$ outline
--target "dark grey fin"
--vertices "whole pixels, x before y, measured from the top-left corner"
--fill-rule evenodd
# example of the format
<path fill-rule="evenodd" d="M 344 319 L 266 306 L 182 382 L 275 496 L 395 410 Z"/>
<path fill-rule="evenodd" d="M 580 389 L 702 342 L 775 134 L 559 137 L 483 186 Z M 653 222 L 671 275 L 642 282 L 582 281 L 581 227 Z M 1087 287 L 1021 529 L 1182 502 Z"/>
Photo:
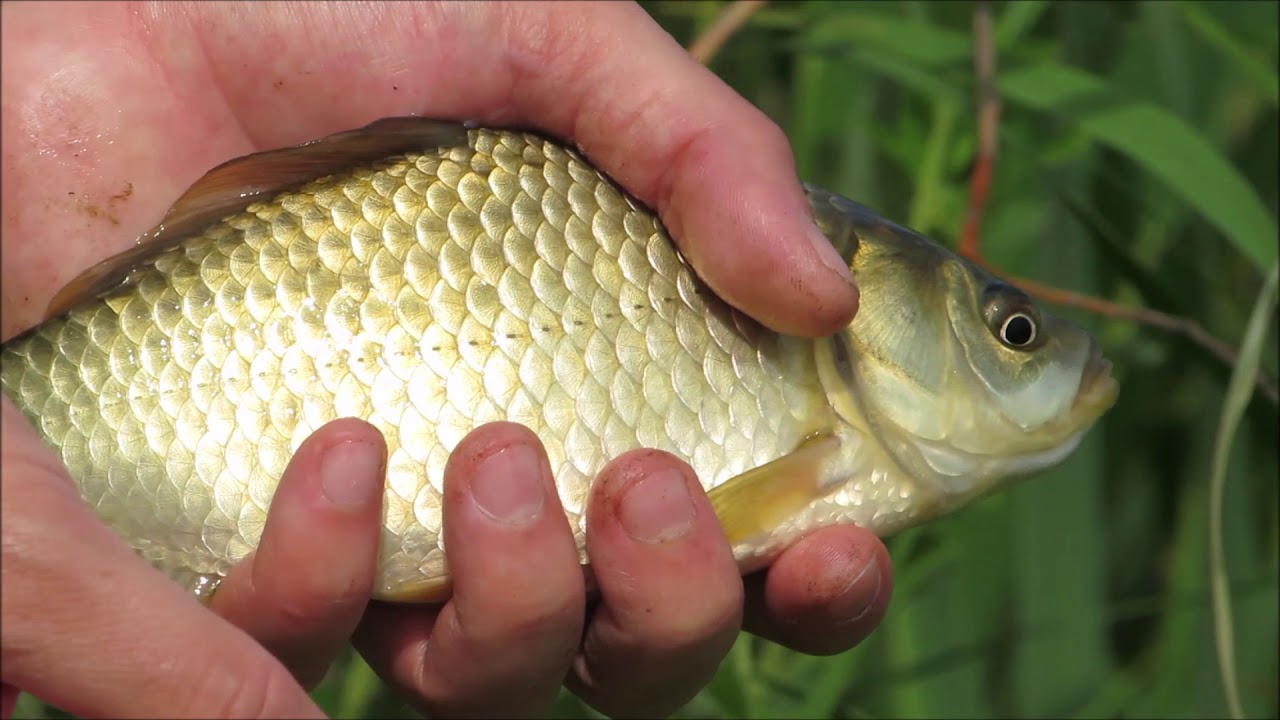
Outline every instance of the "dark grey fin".
<path fill-rule="evenodd" d="M 241 210 L 261 198 L 358 165 L 404 153 L 468 144 L 468 123 L 413 117 L 382 118 L 360 129 L 342 132 L 297 146 L 259 152 L 228 161 L 207 172 L 176 201 L 158 225 L 140 237 L 133 248 L 105 260 L 84 271 L 56 294 L 45 314 L 46 321 L 118 288 L 138 267 L 216 221 Z"/>

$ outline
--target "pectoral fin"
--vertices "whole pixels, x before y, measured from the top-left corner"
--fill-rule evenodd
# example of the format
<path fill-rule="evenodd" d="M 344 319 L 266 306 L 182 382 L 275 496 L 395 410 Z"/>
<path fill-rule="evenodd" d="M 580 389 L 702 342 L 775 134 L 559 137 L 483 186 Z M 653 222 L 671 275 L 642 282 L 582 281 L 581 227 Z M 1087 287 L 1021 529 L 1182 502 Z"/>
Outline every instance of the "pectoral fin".
<path fill-rule="evenodd" d="M 792 452 L 776 460 L 741 474 L 712 489 L 707 495 L 730 544 L 736 546 L 740 543 L 771 532 L 788 519 L 825 493 L 822 482 L 822 472 L 827 458 L 839 448 L 840 441 L 833 433 L 825 432 L 811 436 Z"/>

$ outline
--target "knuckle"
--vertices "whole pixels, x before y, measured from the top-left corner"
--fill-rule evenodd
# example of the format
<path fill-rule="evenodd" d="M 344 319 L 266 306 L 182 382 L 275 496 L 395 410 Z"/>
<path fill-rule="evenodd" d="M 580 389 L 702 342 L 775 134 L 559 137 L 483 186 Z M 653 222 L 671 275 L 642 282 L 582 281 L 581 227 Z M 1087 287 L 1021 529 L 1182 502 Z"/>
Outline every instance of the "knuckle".
<path fill-rule="evenodd" d="M 260 567 L 255 560 L 253 574 L 259 603 L 264 601 L 279 623 L 288 628 L 308 628 L 332 623 L 340 619 L 358 615 L 370 596 L 372 581 L 372 573 L 350 571 L 330 559 L 323 561 L 306 559 L 293 567 Z"/>
<path fill-rule="evenodd" d="M 711 582 L 703 585 L 697 594 L 680 592 L 675 596 L 654 597 L 641 613 L 629 613 L 635 634 L 654 652 L 662 656 L 707 655 L 727 652 L 742 625 L 743 599 L 741 583 Z"/>
<path fill-rule="evenodd" d="M 277 595 L 274 601 L 276 618 L 284 627 L 304 629 L 327 625 L 338 619 L 357 612 L 366 597 L 353 587 L 349 586 L 339 590 L 328 590 L 318 589 L 313 593 L 308 593 L 306 588 L 301 587 L 288 589 Z"/>
<path fill-rule="evenodd" d="M 684 613 L 672 613 L 664 632 L 655 634 L 656 642 L 662 644 L 666 652 L 676 653 L 692 649 L 724 644 L 723 638 L 735 636 L 739 625 L 740 607 L 718 602 L 713 604 L 704 604 L 692 612 Z"/>
<path fill-rule="evenodd" d="M 509 13 L 501 17 L 505 26 L 501 46 L 505 54 L 506 63 L 514 78 L 519 79 L 542 77 L 550 73 L 560 77 L 575 77 L 591 69 L 595 39 L 594 33 L 582 32 L 582 18 L 567 18 L 568 22 L 549 21 L 547 13 L 535 8 L 512 7 Z"/>
<path fill-rule="evenodd" d="M 248 659 L 240 658 L 236 664 L 216 663 L 192 675 L 198 679 L 190 691 L 177 702 L 188 711 L 209 717 L 238 718 L 256 718 L 277 717 L 288 711 L 287 696 L 293 680 L 283 667 L 266 655 Z"/>
<path fill-rule="evenodd" d="M 478 647 L 502 648 L 517 644 L 526 645 L 533 644 L 548 650 L 557 644 L 556 639 L 564 640 L 570 650 L 575 649 L 581 632 L 583 605 L 581 590 L 576 593 L 568 591 L 564 583 L 548 583 L 557 587 L 528 593 L 504 603 L 502 616 L 496 620 L 490 616 L 474 616 L 467 612 L 468 608 L 460 606 L 454 616 L 457 633 Z"/>

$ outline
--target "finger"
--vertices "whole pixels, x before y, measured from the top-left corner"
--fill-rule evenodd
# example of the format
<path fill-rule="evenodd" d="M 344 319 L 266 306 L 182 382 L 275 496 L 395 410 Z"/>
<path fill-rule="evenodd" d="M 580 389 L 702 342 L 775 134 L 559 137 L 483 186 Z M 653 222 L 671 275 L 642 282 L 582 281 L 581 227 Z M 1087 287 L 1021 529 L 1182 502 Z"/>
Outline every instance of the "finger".
<path fill-rule="evenodd" d="M 427 714 L 453 717 L 542 715 L 554 700 L 582 636 L 584 581 L 575 542 L 558 498 L 545 452 L 536 437 L 527 428 L 509 423 L 495 423 L 475 430 L 455 449 L 445 469 L 443 529 L 454 594 L 437 616 L 417 608 L 374 605 L 356 633 L 357 646 L 377 671 L 428 708 Z"/>
<path fill-rule="evenodd" d="M 356 419 L 340 419 L 323 426 L 302 444 L 286 470 L 276 491 L 258 549 L 233 569 L 214 594 L 211 605 L 215 611 L 250 634 L 281 660 L 304 687 L 316 686 L 351 635 L 365 609 L 372 590 L 377 565 L 386 446 L 381 434 L 372 426 Z"/>
<path fill-rule="evenodd" d="M 659 213 L 698 272 L 724 298 L 774 329 L 808 335 L 826 334 L 845 326 L 856 309 L 857 295 L 847 268 L 812 222 L 784 135 L 775 124 L 695 61 L 634 3 L 424 3 L 293 5 L 288 3 L 109 5 L 15 8 L 5 17 L 5 157 L 19 159 L 6 167 L 4 201 L 23 212 L 5 216 L 6 237 L 82 235 L 88 225 L 101 240 L 78 248 L 60 263 L 43 262 L 52 277 L 40 282 L 6 276 L 5 283 L 43 309 L 50 293 L 95 260 L 124 248 L 159 218 L 175 194 L 216 164 L 254 149 L 295 144 L 391 115 L 416 114 L 535 126 L 578 143 L 590 158 Z M 30 246 L 21 267 L 41 262 L 37 247 Z M 36 138 L 39 147 L 25 150 L 7 139 Z M 77 60 L 91 47 L 95 63 Z"/>
<path fill-rule="evenodd" d="M 814 655 L 830 655 L 848 650 L 866 638 L 878 625 L 887 607 L 892 592 L 892 569 L 888 552 L 880 539 L 867 530 L 852 525 L 839 525 L 812 532 L 786 550 L 768 569 L 748 577 L 744 626 L 748 631 L 798 651 Z"/>
<path fill-rule="evenodd" d="M 665 716 L 692 698 L 710 679 L 732 645 L 740 627 L 743 592 L 738 569 L 712 509 L 690 467 L 664 452 L 644 450 L 627 452 L 606 467 L 595 484 L 588 512 L 588 549 L 601 600 L 590 621 L 569 687 L 601 712 L 611 716 Z"/>
<path fill-rule="evenodd" d="M 182 589 L 146 565 L 86 509 L 60 465 L 6 398 L 3 402 L 1 457 L 4 501 L 0 506 L 3 556 L 0 567 L 0 625 L 4 626 L 0 651 L 0 679 L 74 715 L 96 717 L 324 717 L 282 665 L 244 633 L 202 607 Z"/>

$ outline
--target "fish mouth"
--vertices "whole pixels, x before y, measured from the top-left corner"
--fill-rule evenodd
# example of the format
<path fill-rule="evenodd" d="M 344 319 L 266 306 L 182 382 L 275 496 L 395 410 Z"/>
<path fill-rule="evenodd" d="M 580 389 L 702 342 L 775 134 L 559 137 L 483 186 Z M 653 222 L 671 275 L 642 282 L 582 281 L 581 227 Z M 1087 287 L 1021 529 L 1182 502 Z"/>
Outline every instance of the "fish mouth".
<path fill-rule="evenodd" d="M 1096 342 L 1092 342 L 1089 356 L 1084 369 L 1072 410 L 1074 414 L 1084 422 L 1091 422 L 1113 406 L 1118 396 L 1119 386 L 1112 374 L 1112 363 L 1103 356 Z"/>

